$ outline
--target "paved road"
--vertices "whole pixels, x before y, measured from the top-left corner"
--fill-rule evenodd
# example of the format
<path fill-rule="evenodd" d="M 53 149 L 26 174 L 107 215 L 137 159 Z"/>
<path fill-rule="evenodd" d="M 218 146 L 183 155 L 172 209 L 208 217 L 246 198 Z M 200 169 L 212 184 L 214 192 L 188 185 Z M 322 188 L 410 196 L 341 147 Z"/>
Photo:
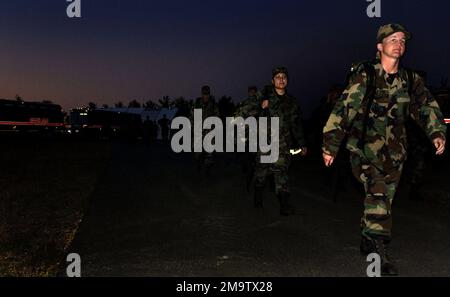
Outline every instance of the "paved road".
<path fill-rule="evenodd" d="M 174 154 L 161 144 L 151 147 L 139 144 L 119 144 L 114 144 L 112 161 L 108 169 L 97 185 L 91 200 L 92 205 L 81 226 L 71 251 L 82 255 L 82 276 L 365 276 L 366 266 L 365 259 L 359 255 L 359 218 L 363 208 L 357 191 L 351 187 L 346 187 L 335 204 L 327 196 L 328 185 L 319 161 L 312 158 L 294 162 L 292 169 L 292 189 L 293 203 L 298 209 L 296 216 L 280 217 L 278 204 L 273 193 L 265 194 L 265 209 L 257 210 L 252 207 L 252 195 L 246 192 L 240 168 L 229 154 L 220 156 L 213 176 L 200 178 L 194 170 L 190 154 Z M 394 237 L 391 254 L 396 258 L 402 276 L 450 276 L 450 221 L 445 210 L 432 207 L 422 203 L 399 199 L 394 210 Z"/>

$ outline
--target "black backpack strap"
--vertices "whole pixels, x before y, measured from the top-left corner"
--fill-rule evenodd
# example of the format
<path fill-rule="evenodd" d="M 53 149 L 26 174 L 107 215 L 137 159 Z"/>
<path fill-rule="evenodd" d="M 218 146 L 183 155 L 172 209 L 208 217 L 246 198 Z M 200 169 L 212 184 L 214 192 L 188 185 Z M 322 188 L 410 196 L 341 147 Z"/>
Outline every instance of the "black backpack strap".
<path fill-rule="evenodd" d="M 414 77 L 413 70 L 409 68 L 405 68 L 407 81 L 408 90 L 408 94 L 410 97 L 412 102 L 413 89 L 414 85 Z"/>
<path fill-rule="evenodd" d="M 375 79 L 376 81 L 376 72 L 374 67 L 373 62 L 365 62 L 363 65 L 367 76 L 366 87 L 366 91 L 362 103 L 363 105 L 365 102 L 365 108 L 363 109 L 364 113 L 363 118 L 363 128 L 362 132 L 361 137 L 358 142 L 358 148 L 363 149 L 367 132 L 368 121 L 369 117 L 370 110 L 374 99 L 376 88 Z"/>

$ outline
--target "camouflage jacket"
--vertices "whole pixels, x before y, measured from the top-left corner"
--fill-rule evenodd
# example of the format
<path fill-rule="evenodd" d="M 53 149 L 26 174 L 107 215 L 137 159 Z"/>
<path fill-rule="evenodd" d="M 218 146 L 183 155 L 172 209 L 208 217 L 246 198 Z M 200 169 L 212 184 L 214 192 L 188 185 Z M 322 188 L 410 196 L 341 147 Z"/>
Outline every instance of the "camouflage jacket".
<path fill-rule="evenodd" d="M 334 108 L 323 130 L 323 152 L 336 157 L 341 143 L 347 134 L 349 134 L 346 146 L 352 152 L 357 154 L 382 170 L 396 169 L 406 159 L 407 141 L 405 123 L 409 116 L 417 122 L 431 140 L 437 137 L 445 138 L 446 127 L 439 106 L 425 85 L 423 80 L 417 73 L 413 73 L 412 91 L 411 98 L 408 92 L 408 84 L 406 70 L 400 68 L 397 76 L 393 79 L 392 84 L 388 83 L 388 76 L 379 62 L 373 65 L 376 73 L 375 82 L 376 90 L 368 116 L 365 142 L 363 148 L 358 148 L 358 141 L 361 137 L 364 123 L 364 112 L 368 102 L 362 102 L 366 91 L 367 75 L 361 64 L 350 79 L 349 84 Z"/>
<path fill-rule="evenodd" d="M 214 98 L 211 97 L 208 101 L 209 102 L 204 103 L 201 97 L 197 98 L 194 104 L 189 118 L 193 127 L 194 123 L 194 109 L 201 109 L 202 111 L 202 120 L 204 121 L 206 118 L 211 117 L 219 117 L 219 110 Z M 211 130 L 212 129 L 202 129 L 202 136 L 204 136 L 208 134 Z M 203 128 L 203 123 L 202 126 Z"/>
<path fill-rule="evenodd" d="M 260 110 L 260 98 L 259 100 L 257 95 L 253 97 L 249 97 L 238 104 L 238 105 L 234 114 L 235 117 L 241 117 L 245 119 L 245 118 L 253 116 L 254 117 L 258 117 L 261 111 Z"/>
<path fill-rule="evenodd" d="M 250 98 L 243 102 L 238 108 L 235 114 L 236 117 L 240 116 L 245 118 L 251 116 L 258 118 L 259 117 L 279 117 L 279 150 L 280 154 L 289 154 L 290 149 L 303 147 L 305 146 L 305 142 L 302 123 L 302 114 L 296 99 L 288 94 L 281 96 L 276 95 L 272 87 L 272 91 L 267 93 L 266 92 L 260 93 L 259 91 L 257 98 Z M 269 101 L 269 107 L 266 109 L 262 109 L 261 102 L 266 99 Z M 270 121 L 268 121 L 268 127 L 270 127 Z"/>
<path fill-rule="evenodd" d="M 208 117 L 212 117 L 214 116 L 219 117 L 219 112 L 218 107 L 215 101 L 212 97 L 209 99 L 207 103 L 204 103 L 201 97 L 197 98 L 194 104 L 193 109 L 202 109 L 202 116 L 203 120 Z M 193 119 L 193 111 L 192 109 L 191 116 L 192 121 Z"/>

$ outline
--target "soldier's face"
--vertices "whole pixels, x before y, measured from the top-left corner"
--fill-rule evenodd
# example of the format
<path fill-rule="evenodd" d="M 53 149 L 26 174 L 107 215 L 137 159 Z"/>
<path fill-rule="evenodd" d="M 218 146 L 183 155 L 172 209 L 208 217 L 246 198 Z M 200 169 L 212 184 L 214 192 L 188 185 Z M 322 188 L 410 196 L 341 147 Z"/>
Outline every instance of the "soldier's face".
<path fill-rule="evenodd" d="M 205 93 L 203 93 L 202 96 L 203 101 L 206 102 L 209 100 L 210 96 L 209 94 Z"/>
<path fill-rule="evenodd" d="M 249 90 L 248 92 L 248 96 L 251 97 L 257 96 L 256 95 L 256 91 L 254 90 Z"/>
<path fill-rule="evenodd" d="M 280 73 L 276 75 L 272 80 L 273 86 L 274 84 L 275 89 L 284 89 L 286 88 L 288 83 L 288 79 L 285 73 Z"/>
<path fill-rule="evenodd" d="M 378 44 L 377 47 L 381 54 L 388 57 L 397 59 L 401 58 L 404 54 L 406 49 L 406 41 L 405 34 L 402 32 L 397 32 L 383 39 L 383 42 Z"/>

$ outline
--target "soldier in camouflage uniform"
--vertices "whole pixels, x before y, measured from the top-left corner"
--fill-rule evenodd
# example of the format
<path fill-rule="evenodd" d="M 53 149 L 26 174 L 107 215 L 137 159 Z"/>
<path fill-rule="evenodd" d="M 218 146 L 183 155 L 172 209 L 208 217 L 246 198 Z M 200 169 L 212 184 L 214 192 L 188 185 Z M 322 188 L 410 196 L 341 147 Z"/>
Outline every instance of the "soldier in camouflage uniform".
<path fill-rule="evenodd" d="M 248 86 L 248 97 L 241 102 L 238 106 L 234 114 L 235 117 L 239 117 L 246 118 L 252 116 L 257 117 L 259 108 L 258 99 L 258 90 L 256 86 Z M 250 191 L 250 186 L 254 176 L 255 162 L 256 157 L 255 153 L 249 151 L 249 142 L 247 138 L 245 141 L 246 152 L 238 154 L 239 162 L 241 165 L 242 171 L 246 176 L 246 187 L 247 191 Z M 246 135 L 249 135 L 249 130 L 246 126 Z"/>
<path fill-rule="evenodd" d="M 273 175 L 275 183 L 275 190 L 280 202 L 280 215 L 290 215 L 295 213 L 295 209 L 289 202 L 288 175 L 288 171 L 291 160 L 290 149 L 302 149 L 301 155 L 305 155 L 307 151 L 304 138 L 302 123 L 301 113 L 296 99 L 286 92 L 286 88 L 288 84 L 288 70 L 284 67 L 276 67 L 272 73 L 272 86 L 266 87 L 262 93 L 260 93 L 257 100 L 250 100 L 243 112 L 248 116 L 263 117 L 268 117 L 268 127 L 270 127 L 270 117 L 279 117 L 279 159 L 274 163 L 261 163 L 260 158 L 262 153 L 258 152 L 256 157 L 255 180 L 255 190 L 254 199 L 255 207 L 262 207 L 263 198 L 262 197 L 264 187 L 268 176 Z M 270 135 L 270 131 L 266 132 Z"/>
<path fill-rule="evenodd" d="M 426 87 L 421 77 L 412 71 L 412 81 L 408 80 L 407 69 L 400 67 L 400 59 L 406 50 L 406 41 L 412 36 L 403 26 L 396 24 L 389 24 L 379 28 L 377 39 L 378 59 L 373 64 L 375 75 L 374 82 L 374 96 L 365 97 L 369 72 L 361 65 L 356 67 L 347 87 L 324 127 L 323 157 L 326 166 L 330 166 L 337 154 L 340 144 L 348 133 L 347 147 L 350 151 L 353 172 L 356 177 L 365 186 L 364 214 L 361 221 L 362 236 L 361 245 L 361 253 L 366 254 L 374 252 L 378 253 L 382 259 L 381 274 L 386 275 L 397 275 L 398 270 L 388 257 L 387 246 L 391 239 L 392 213 L 392 203 L 401 175 L 407 147 L 405 122 L 409 116 L 420 125 L 436 148 L 437 156 L 445 151 L 445 136 L 446 128 L 440 108 Z M 413 93 L 409 94 L 409 84 Z M 366 103 L 372 100 L 370 106 Z"/>
<path fill-rule="evenodd" d="M 196 101 L 194 104 L 193 109 L 200 109 L 202 110 L 202 118 L 205 119 L 209 117 L 219 117 L 219 111 L 216 103 L 214 99 L 211 95 L 210 88 L 209 86 L 203 86 L 201 90 L 202 96 L 196 99 Z M 213 153 L 204 152 L 194 152 L 194 156 L 198 171 L 201 172 L 203 168 L 207 176 L 211 174 L 211 168 L 214 163 Z M 203 129 L 202 139 L 211 131 L 207 129 Z M 191 117 L 190 117 L 192 124 L 194 119 L 194 110 L 192 110 Z"/>
<path fill-rule="evenodd" d="M 260 111 L 260 100 L 261 92 L 258 92 L 258 90 L 256 86 L 252 86 L 248 87 L 248 96 L 246 99 L 239 103 L 234 114 L 235 117 L 241 117 L 245 118 L 250 117 L 256 117 L 259 115 Z"/>

